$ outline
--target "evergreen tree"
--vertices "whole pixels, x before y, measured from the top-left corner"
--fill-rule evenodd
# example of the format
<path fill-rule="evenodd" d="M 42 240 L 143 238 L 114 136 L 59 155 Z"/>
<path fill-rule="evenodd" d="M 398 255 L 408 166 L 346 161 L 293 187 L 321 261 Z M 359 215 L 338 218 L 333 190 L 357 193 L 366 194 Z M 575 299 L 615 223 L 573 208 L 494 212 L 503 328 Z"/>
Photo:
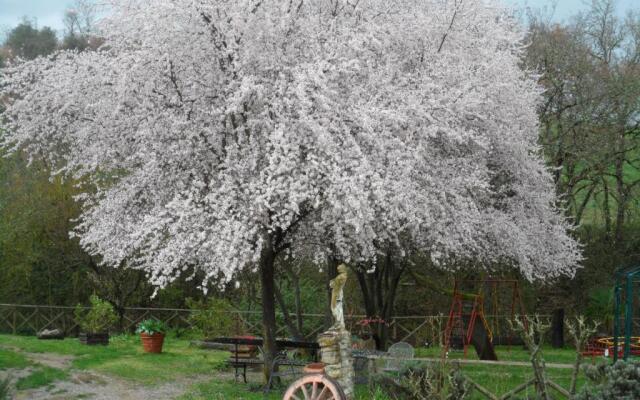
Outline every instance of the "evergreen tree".
<path fill-rule="evenodd" d="M 40 29 L 32 22 L 26 19 L 17 26 L 11 30 L 4 44 L 8 49 L 12 57 L 18 57 L 31 60 L 41 56 L 45 56 L 51 54 L 58 46 L 58 40 L 55 32 L 50 28 L 46 26 Z"/>

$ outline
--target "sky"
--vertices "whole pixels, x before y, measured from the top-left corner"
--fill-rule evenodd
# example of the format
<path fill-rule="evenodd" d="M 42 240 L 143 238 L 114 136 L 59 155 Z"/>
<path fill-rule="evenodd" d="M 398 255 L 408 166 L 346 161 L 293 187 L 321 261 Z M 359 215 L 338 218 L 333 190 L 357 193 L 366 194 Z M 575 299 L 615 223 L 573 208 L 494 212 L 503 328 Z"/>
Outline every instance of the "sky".
<path fill-rule="evenodd" d="M 0 0 L 0 30 L 5 30 L 18 24 L 25 15 L 31 18 L 36 18 L 38 26 L 48 26 L 58 30 L 62 30 L 62 20 L 65 9 L 74 2 L 71 0 Z"/>
<path fill-rule="evenodd" d="M 72 4 L 74 0 L 0 0 L 0 35 L 16 25 L 26 16 L 37 20 L 38 27 L 47 26 L 51 27 L 60 34 L 63 28 L 62 21 L 64 10 Z M 585 9 L 587 3 L 591 0 L 557 0 L 558 4 L 553 17 L 557 20 L 563 20 L 581 10 Z M 506 3 L 518 7 L 526 6 L 533 7 L 541 7 L 549 4 L 551 0 L 501 0 Z M 640 0 L 617 0 L 618 10 L 621 15 L 627 10 L 634 9 L 640 12 Z"/>

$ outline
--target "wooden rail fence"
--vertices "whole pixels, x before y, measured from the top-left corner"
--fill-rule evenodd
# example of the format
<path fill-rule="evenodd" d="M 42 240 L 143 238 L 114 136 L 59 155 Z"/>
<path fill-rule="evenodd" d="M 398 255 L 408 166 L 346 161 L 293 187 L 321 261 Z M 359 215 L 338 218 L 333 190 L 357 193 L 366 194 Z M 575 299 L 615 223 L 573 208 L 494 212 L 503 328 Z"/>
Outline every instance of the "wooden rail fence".
<path fill-rule="evenodd" d="M 489 400 L 508 400 L 527 389 L 528 387 L 536 385 L 537 381 L 533 378 L 502 395 L 498 395 L 493 393 L 489 390 L 481 385 L 470 379 L 465 377 L 468 382 L 485 398 Z M 563 397 L 569 399 L 573 399 L 574 396 L 567 390 L 552 380 L 546 379 L 546 385 L 547 387 L 554 390 Z"/>
<path fill-rule="evenodd" d="M 34 334 L 44 329 L 59 328 L 69 335 L 76 335 L 80 330 L 74 319 L 75 307 L 59 306 L 4 304 L 0 304 L 0 332 L 16 334 Z M 434 316 L 396 316 L 387 321 L 390 333 L 389 342 L 406 341 L 419 346 L 439 344 L 448 316 L 436 315 Z M 188 309 L 166 308 L 145 308 L 131 307 L 125 309 L 122 326 L 118 328 L 125 332 L 132 332 L 140 321 L 150 318 L 161 320 L 171 329 L 192 329 L 189 317 L 193 311 Z M 234 331 L 228 334 L 249 334 L 259 336 L 262 332 L 261 311 L 231 311 L 235 320 Z M 325 314 L 303 314 L 305 339 L 314 339 L 325 327 Z M 365 315 L 346 315 L 345 319 L 348 329 L 355 334 L 363 334 L 363 328 L 357 323 L 364 319 Z M 284 322 L 282 314 L 278 313 L 277 318 L 278 323 L 277 336 L 288 336 L 287 328 Z M 508 316 L 496 316 L 503 319 L 501 325 L 506 327 Z"/>

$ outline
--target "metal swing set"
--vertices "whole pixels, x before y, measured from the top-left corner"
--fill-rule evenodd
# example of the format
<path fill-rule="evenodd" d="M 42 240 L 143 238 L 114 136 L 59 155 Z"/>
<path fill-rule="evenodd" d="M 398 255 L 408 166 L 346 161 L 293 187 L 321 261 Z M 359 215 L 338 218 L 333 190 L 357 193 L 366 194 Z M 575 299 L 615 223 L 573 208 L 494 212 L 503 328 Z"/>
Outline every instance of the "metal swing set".
<path fill-rule="evenodd" d="M 516 314 L 525 315 L 521 292 L 518 281 L 513 279 L 485 279 L 481 280 L 455 280 L 450 310 L 445 331 L 444 346 L 442 356 L 446 357 L 455 340 L 462 344 L 465 359 L 466 358 L 469 345 L 473 345 L 480 360 L 498 360 L 493 344 L 505 343 L 509 346 L 514 342 L 512 329 L 507 337 L 501 335 L 505 328 L 500 326 L 500 319 L 504 319 L 508 316 L 511 323 L 515 322 Z M 510 301 L 505 299 L 505 294 L 509 295 Z M 462 292 L 466 288 L 470 289 L 466 292 Z"/>

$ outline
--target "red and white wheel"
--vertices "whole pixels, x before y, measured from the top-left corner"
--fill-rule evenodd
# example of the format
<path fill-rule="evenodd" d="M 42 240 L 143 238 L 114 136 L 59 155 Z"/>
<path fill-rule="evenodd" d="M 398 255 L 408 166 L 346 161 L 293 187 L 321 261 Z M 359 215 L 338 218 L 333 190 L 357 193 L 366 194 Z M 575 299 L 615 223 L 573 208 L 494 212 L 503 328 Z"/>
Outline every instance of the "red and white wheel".
<path fill-rule="evenodd" d="M 306 375 L 292 383 L 288 388 L 284 395 L 283 400 L 346 400 L 346 397 L 342 389 L 337 382 L 332 379 L 320 374 L 315 374 L 311 375 Z"/>

